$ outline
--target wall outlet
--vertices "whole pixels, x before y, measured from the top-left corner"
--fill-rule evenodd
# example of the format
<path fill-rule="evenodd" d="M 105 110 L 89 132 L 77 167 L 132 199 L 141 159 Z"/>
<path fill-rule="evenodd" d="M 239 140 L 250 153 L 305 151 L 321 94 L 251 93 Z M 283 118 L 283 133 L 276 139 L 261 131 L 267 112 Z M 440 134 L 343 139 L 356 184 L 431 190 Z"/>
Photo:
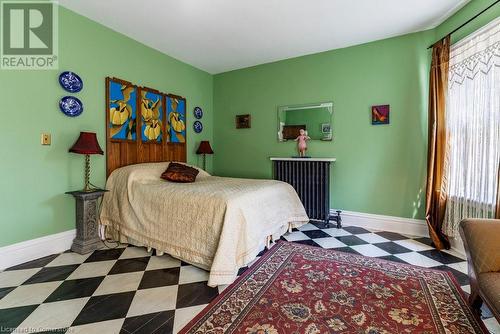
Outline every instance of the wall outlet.
<path fill-rule="evenodd" d="M 42 133 L 41 136 L 41 144 L 44 145 L 50 145 L 51 143 L 51 134 L 49 133 Z"/>

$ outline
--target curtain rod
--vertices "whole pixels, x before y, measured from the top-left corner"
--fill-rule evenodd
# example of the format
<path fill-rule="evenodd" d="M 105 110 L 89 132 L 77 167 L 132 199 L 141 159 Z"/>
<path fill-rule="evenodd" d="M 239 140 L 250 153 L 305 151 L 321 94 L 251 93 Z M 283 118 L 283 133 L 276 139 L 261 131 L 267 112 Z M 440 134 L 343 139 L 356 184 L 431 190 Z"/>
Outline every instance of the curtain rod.
<path fill-rule="evenodd" d="M 439 40 L 435 42 L 426 49 L 428 49 L 432 48 L 436 43 L 445 37 L 450 35 L 461 29 L 463 27 L 475 19 L 482 14 L 495 5 L 500 2 L 500 0 L 496 0 L 496 1 L 483 10 L 472 17 L 464 23 L 443 37 Z"/>

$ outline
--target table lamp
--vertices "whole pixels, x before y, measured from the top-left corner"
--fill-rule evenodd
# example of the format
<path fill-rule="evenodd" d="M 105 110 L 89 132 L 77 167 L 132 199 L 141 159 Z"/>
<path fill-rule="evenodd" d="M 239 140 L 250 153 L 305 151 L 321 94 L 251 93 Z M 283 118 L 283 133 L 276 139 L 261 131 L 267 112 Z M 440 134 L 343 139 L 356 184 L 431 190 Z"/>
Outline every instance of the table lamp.
<path fill-rule="evenodd" d="M 103 152 L 99 144 L 95 133 L 87 132 L 80 132 L 80 136 L 74 144 L 69 150 L 69 152 L 85 155 L 85 185 L 82 191 L 86 192 L 90 192 L 96 189 L 91 188 L 89 179 L 90 177 L 90 154 L 99 154 L 103 155 Z"/>
<path fill-rule="evenodd" d="M 211 147 L 209 141 L 201 141 L 199 146 L 196 152 L 196 154 L 203 154 L 203 170 L 206 170 L 206 154 L 214 154 L 214 152 Z"/>

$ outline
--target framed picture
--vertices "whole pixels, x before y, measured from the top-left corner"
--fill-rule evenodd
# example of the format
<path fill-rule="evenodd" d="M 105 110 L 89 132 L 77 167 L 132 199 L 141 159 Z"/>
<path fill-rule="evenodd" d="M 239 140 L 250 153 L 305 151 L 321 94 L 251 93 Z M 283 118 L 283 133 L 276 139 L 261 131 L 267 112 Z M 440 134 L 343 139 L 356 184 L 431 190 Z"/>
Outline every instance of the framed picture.
<path fill-rule="evenodd" d="M 107 78 L 106 83 L 106 98 L 108 122 L 109 134 L 109 138 L 113 140 L 126 140 L 135 141 L 137 136 L 136 128 L 137 118 L 137 87 L 129 82 L 114 78 Z"/>
<path fill-rule="evenodd" d="M 140 98 L 139 103 L 141 126 L 141 142 L 157 143 L 161 143 L 163 139 L 164 100 L 163 96 L 160 92 L 153 89 L 140 87 L 139 91 Z"/>
<path fill-rule="evenodd" d="M 371 109 L 372 121 L 372 125 L 376 125 L 389 124 L 390 105 L 379 105 L 377 106 L 372 106 Z"/>
<path fill-rule="evenodd" d="M 167 134 L 169 138 L 169 142 L 174 143 L 186 143 L 186 99 L 182 97 L 174 95 L 166 95 L 167 119 Z"/>
<path fill-rule="evenodd" d="M 327 134 L 331 133 L 331 124 L 329 123 L 322 123 L 321 126 L 321 130 L 323 134 Z"/>
<path fill-rule="evenodd" d="M 239 129 L 247 128 L 251 128 L 251 116 L 248 114 L 244 114 L 246 115 L 236 115 L 236 128 Z"/>

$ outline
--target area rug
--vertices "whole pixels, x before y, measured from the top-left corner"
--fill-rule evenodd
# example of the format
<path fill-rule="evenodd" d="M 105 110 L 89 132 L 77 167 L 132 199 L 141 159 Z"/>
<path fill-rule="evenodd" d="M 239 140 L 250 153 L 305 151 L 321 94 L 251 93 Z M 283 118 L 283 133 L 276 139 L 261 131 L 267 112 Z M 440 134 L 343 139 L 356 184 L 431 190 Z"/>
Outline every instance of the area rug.
<path fill-rule="evenodd" d="M 299 244 L 280 241 L 257 262 L 192 320 L 180 333 L 233 333 L 256 334 L 301 333 L 311 334 L 328 333 L 364 333 L 368 334 L 409 333 L 488 333 L 481 321 L 476 318 L 469 308 L 457 283 L 451 273 Z"/>

